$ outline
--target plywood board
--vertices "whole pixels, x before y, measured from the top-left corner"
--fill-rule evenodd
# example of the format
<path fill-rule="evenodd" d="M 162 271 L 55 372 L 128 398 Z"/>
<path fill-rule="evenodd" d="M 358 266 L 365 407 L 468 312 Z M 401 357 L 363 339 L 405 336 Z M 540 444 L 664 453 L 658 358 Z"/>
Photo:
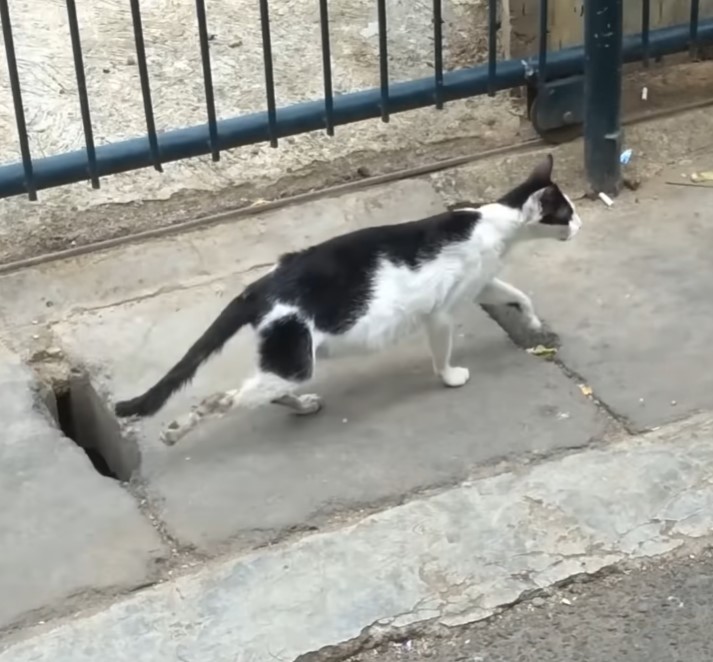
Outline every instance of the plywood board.
<path fill-rule="evenodd" d="M 549 39 L 550 51 L 583 43 L 583 22 L 584 0 L 549 0 Z M 512 20 L 512 46 L 513 56 L 531 55 L 537 51 L 540 0 L 503 0 L 509 7 Z M 690 0 L 651 0 L 650 23 L 652 29 L 688 23 L 690 16 Z M 626 34 L 633 34 L 641 32 L 643 4 L 645 0 L 624 0 L 624 26 Z M 713 18 L 713 0 L 700 0 L 700 19 Z"/>

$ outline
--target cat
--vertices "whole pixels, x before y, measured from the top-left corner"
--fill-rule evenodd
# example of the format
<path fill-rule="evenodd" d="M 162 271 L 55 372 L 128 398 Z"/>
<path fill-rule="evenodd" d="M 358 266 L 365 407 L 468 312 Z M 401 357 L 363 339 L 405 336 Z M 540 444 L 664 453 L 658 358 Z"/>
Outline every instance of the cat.
<path fill-rule="evenodd" d="M 552 181 L 553 159 L 550 154 L 537 165 L 525 181 L 493 203 L 475 207 L 458 207 L 418 221 L 362 229 L 341 235 L 314 246 L 281 256 L 272 270 L 254 282 L 231 301 L 185 355 L 162 379 L 141 396 L 115 404 L 116 414 L 121 417 L 154 415 L 173 394 L 189 382 L 202 364 L 246 324 L 254 327 L 258 342 L 258 370 L 238 389 L 212 395 L 164 430 L 161 441 L 172 446 L 206 417 L 221 416 L 238 406 L 250 408 L 270 403 L 281 405 L 300 415 L 315 414 L 322 406 L 319 395 L 295 393 L 314 376 L 316 359 L 327 355 L 382 349 L 419 328 L 425 329 L 435 372 L 445 386 L 455 388 L 467 384 L 470 374 L 468 368 L 451 364 L 454 309 L 467 298 L 486 305 L 508 305 L 517 309 L 526 327 L 535 332 L 542 327 L 529 296 L 496 276 L 514 242 L 541 237 L 567 241 L 577 235 L 582 223 L 570 198 Z"/>

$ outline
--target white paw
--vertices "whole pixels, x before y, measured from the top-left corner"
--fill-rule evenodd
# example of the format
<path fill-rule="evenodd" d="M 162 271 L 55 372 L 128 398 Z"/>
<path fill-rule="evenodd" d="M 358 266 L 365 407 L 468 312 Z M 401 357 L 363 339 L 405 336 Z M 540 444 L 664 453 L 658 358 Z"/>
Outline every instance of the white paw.
<path fill-rule="evenodd" d="M 166 445 L 173 446 L 200 422 L 204 416 L 196 411 L 191 411 L 172 421 L 164 430 L 160 436 L 160 440 Z"/>
<path fill-rule="evenodd" d="M 222 414 L 230 410 L 233 406 L 238 393 L 237 389 L 216 393 L 203 399 L 195 409 L 195 414 L 201 417 L 213 413 Z"/>
<path fill-rule="evenodd" d="M 173 428 L 170 426 L 160 434 L 160 438 L 161 442 L 168 446 L 172 446 L 176 444 L 181 438 L 185 434 L 185 430 L 179 427 Z"/>
<path fill-rule="evenodd" d="M 469 380 L 470 376 L 469 369 L 464 367 L 449 367 L 441 373 L 442 381 L 446 386 L 455 388 L 465 385 Z"/>
<path fill-rule="evenodd" d="M 322 407 L 322 399 L 316 394 L 305 394 L 300 396 L 299 397 L 299 409 L 295 412 L 299 415 L 309 415 L 314 414 L 320 411 Z"/>

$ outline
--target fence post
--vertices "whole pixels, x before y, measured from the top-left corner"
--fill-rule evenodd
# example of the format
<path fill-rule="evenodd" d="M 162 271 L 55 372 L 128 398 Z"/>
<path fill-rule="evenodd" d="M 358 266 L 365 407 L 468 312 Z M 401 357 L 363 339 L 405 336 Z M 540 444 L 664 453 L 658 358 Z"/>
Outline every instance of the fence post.
<path fill-rule="evenodd" d="M 623 0 L 585 0 L 585 91 L 584 96 L 585 158 L 586 173 L 591 189 L 596 193 L 617 194 L 621 187 L 621 174 L 620 157 L 622 140 L 621 131 L 622 61 L 623 15 Z"/>

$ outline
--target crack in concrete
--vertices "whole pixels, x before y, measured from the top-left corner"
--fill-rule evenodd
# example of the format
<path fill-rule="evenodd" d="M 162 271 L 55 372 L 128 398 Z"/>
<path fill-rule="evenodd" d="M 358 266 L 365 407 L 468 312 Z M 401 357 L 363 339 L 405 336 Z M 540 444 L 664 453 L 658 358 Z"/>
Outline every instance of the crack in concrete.
<path fill-rule="evenodd" d="M 648 430 L 637 428 L 629 418 L 617 411 L 603 399 L 597 392 L 593 390 L 591 395 L 589 396 L 596 405 L 609 416 L 610 419 L 615 422 L 625 430 L 628 435 L 633 436 L 646 432 Z M 588 385 L 589 383 L 586 377 L 576 371 L 569 366 L 557 355 L 553 361 L 568 378 L 579 385 L 583 384 Z"/>
<path fill-rule="evenodd" d="M 438 616 L 401 626 L 394 624 L 401 619 L 417 618 L 424 600 L 419 600 L 411 610 L 387 619 L 380 619 L 365 627 L 359 635 L 349 640 L 298 656 L 293 662 L 341 662 L 362 652 L 376 648 L 386 643 L 397 643 L 416 638 L 441 635 L 452 627 L 474 622 L 486 622 L 500 614 L 536 597 L 550 595 L 553 590 L 561 589 L 580 581 L 592 581 L 622 572 L 617 566 L 628 558 L 624 554 L 600 547 L 595 555 L 609 558 L 608 563 L 596 570 L 573 574 L 565 579 L 543 587 L 536 584 L 522 590 L 516 599 L 491 607 L 483 607 L 484 595 L 468 596 L 468 604 L 461 609 L 444 613 L 444 606 L 457 607 L 459 603 L 447 598 L 441 602 Z M 556 560 L 549 567 L 565 561 L 583 558 L 590 559 L 593 554 L 587 553 L 566 555 L 535 551 L 519 555 L 520 556 L 545 555 Z M 500 564 L 492 563 L 486 564 L 507 571 Z M 465 579 L 460 585 L 472 586 Z M 543 575 L 543 570 L 534 575 Z"/>
<path fill-rule="evenodd" d="M 172 293 L 205 287 L 224 281 L 228 278 L 243 276 L 273 266 L 274 261 L 259 263 L 237 271 L 226 272 L 218 276 L 212 276 L 208 278 L 199 277 L 192 279 L 186 283 L 162 286 L 150 292 L 132 296 L 106 303 L 86 306 L 73 306 L 62 319 L 55 319 L 49 322 L 50 325 L 71 321 L 72 316 L 109 309 L 127 304 L 136 303 Z"/>
<path fill-rule="evenodd" d="M 200 553 L 192 547 L 184 544 L 168 530 L 167 526 L 159 515 L 157 506 L 153 502 L 144 485 L 139 479 L 135 479 L 130 482 L 124 484 L 128 491 L 134 498 L 141 513 L 151 524 L 170 553 L 170 562 L 165 571 L 166 576 L 159 579 L 163 580 L 171 577 L 178 564 L 199 563 L 207 560 L 206 556 Z"/>
<path fill-rule="evenodd" d="M 460 624 L 446 625 L 442 623 L 442 614 L 437 617 L 389 630 L 379 629 L 379 622 L 366 627 L 357 637 L 339 644 L 306 653 L 295 658 L 293 662 L 341 662 L 360 653 L 377 648 L 388 643 L 398 643 L 419 638 L 447 636 L 451 629 Z M 562 590 L 573 584 L 584 582 L 592 582 L 627 571 L 622 565 L 636 567 L 636 562 L 632 562 L 623 554 L 602 549 L 600 555 L 616 557 L 611 561 L 597 570 L 573 574 L 566 578 L 543 587 L 535 586 L 523 590 L 515 600 L 498 605 L 491 609 L 485 609 L 481 605 L 473 604 L 463 610 L 460 615 L 465 617 L 462 624 L 475 622 L 486 623 L 507 611 L 538 597 L 548 597 L 555 591 Z M 556 555 L 562 560 L 574 558 L 588 557 L 587 553 L 566 556 Z M 473 617 L 472 612 L 477 608 L 490 613 Z"/>
<path fill-rule="evenodd" d="M 543 319 L 543 330 L 538 332 L 531 332 L 523 326 L 518 316 L 510 310 L 501 306 L 481 305 L 482 309 L 499 325 L 514 344 L 524 350 L 540 344 L 558 349 L 563 345 L 559 334 Z M 643 433 L 647 430 L 637 428 L 627 417 L 617 411 L 595 392 L 591 392 L 590 398 L 611 420 L 620 426 L 631 436 Z M 588 380 L 572 368 L 557 354 L 551 360 L 569 380 L 579 384 L 588 384 Z"/>
<path fill-rule="evenodd" d="M 617 564 L 621 558 L 615 562 L 608 564 L 595 571 L 576 574 L 546 587 L 535 587 L 523 590 L 515 599 L 492 608 L 485 608 L 480 604 L 472 603 L 456 615 L 461 617 L 461 622 L 456 618 L 454 624 L 444 624 L 442 612 L 438 616 L 399 627 L 384 626 L 383 621 L 376 621 L 362 629 L 358 636 L 335 645 L 329 645 L 317 650 L 304 653 L 295 658 L 292 662 L 341 662 L 358 654 L 378 647 L 388 643 L 398 643 L 419 638 L 445 636 L 455 627 L 463 624 L 475 622 L 486 623 L 506 611 L 537 597 L 550 595 L 553 590 L 561 589 L 583 580 L 592 581 L 618 573 Z M 416 612 L 416 608 L 404 615 L 409 616 Z M 475 610 L 480 610 L 481 614 L 474 614 Z"/>

